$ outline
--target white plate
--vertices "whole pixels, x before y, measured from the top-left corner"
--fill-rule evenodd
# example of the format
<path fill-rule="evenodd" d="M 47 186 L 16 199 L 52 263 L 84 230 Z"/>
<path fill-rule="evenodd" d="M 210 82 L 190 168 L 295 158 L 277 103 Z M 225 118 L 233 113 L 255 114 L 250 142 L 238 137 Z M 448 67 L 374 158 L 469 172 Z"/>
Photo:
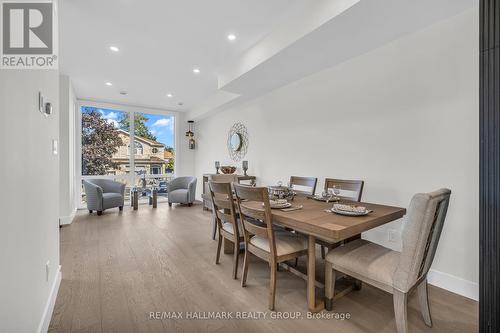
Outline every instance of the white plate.
<path fill-rule="evenodd" d="M 292 206 L 292 204 L 288 202 L 281 204 L 270 204 L 270 208 L 275 209 L 279 209 L 288 208 Z"/>
<path fill-rule="evenodd" d="M 340 215 L 353 216 L 364 216 L 370 213 L 372 211 L 370 210 L 365 210 L 365 212 L 356 212 L 341 210 L 335 209 L 333 208 L 329 210 L 332 212 Z"/>

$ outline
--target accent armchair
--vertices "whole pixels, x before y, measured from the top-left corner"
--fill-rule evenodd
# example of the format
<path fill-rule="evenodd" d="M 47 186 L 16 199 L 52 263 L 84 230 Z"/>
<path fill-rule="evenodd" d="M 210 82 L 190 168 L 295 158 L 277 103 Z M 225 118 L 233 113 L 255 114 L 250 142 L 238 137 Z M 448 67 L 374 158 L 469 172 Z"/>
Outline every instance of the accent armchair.
<path fill-rule="evenodd" d="M 125 184 L 108 179 L 90 179 L 88 180 L 83 180 L 86 195 L 87 207 L 91 214 L 95 209 L 100 217 L 105 209 L 118 207 L 121 212 L 123 210 L 124 200 Z"/>
<path fill-rule="evenodd" d="M 197 178 L 189 176 L 187 177 L 179 177 L 175 178 L 168 182 L 167 186 L 168 194 L 168 203 L 170 207 L 173 203 L 189 204 L 187 206 L 191 206 L 195 199 Z"/>
<path fill-rule="evenodd" d="M 411 201 L 402 237 L 403 244 L 401 252 L 391 250 L 377 244 L 361 239 L 350 242 L 343 246 L 335 248 L 326 256 L 325 269 L 325 305 L 327 310 L 331 310 L 334 298 L 335 276 L 335 271 L 339 271 L 392 294 L 393 298 L 397 332 L 402 333 L 408 332 L 407 313 L 407 302 L 409 293 L 417 289 L 421 312 L 426 325 L 432 327 L 431 315 L 428 302 L 427 283 L 427 274 L 433 261 L 446 215 L 451 193 L 450 189 L 441 189 L 433 192 L 416 194 Z"/>

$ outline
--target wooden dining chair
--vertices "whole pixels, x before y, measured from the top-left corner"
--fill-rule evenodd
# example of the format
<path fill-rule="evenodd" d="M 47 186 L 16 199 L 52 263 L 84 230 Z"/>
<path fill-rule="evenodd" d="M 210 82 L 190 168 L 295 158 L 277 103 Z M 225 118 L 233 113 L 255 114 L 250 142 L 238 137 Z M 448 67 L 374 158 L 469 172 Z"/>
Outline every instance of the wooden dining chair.
<path fill-rule="evenodd" d="M 208 181 L 223 182 L 230 183 L 232 188 L 232 183 L 239 183 L 239 179 L 237 175 L 231 174 L 215 174 L 209 176 Z M 212 209 L 212 239 L 215 240 L 217 229 L 216 217 L 213 208 Z M 209 198 L 209 199 L 212 204 L 208 186 L 209 186 L 208 182 L 206 184 L 206 191 L 204 191 L 208 194 Z"/>
<path fill-rule="evenodd" d="M 336 271 L 344 273 L 392 294 L 397 328 L 398 333 L 404 333 L 408 332 L 407 317 L 407 302 L 409 293 L 415 289 L 417 289 L 421 312 L 426 325 L 431 327 L 432 323 L 428 300 L 427 285 L 427 274 L 433 261 L 446 215 L 451 193 L 450 189 L 441 189 L 434 192 L 417 194 L 412 198 L 402 236 L 402 252 L 394 251 L 366 240 L 359 239 L 332 250 L 326 257 L 325 272 L 325 304 L 327 309 L 331 310 L 334 297 L 335 279 Z"/>
<path fill-rule="evenodd" d="M 209 188 L 213 206 L 213 210 L 218 228 L 219 233 L 216 260 L 216 264 L 219 264 L 221 247 L 224 239 L 231 241 L 234 245 L 233 278 L 237 279 L 238 262 L 240 246 L 240 243 L 244 241 L 242 229 L 238 222 L 232 191 L 231 183 L 225 182 L 219 182 L 209 181 Z"/>
<path fill-rule="evenodd" d="M 312 177 L 290 176 L 290 185 L 293 186 L 299 186 L 306 187 L 309 189 L 307 190 L 298 190 L 294 189 L 295 192 L 299 194 L 314 195 L 315 195 L 318 178 L 313 177 Z"/>
<path fill-rule="evenodd" d="M 360 180 L 348 180 L 340 179 L 326 178 L 325 180 L 324 189 L 325 193 L 329 189 L 335 187 L 342 192 L 337 196 L 342 200 L 346 200 L 360 202 L 361 200 L 364 185 L 364 181 Z M 331 243 L 321 240 L 317 240 L 317 243 L 321 245 L 321 253 L 322 259 L 325 259 L 326 251 L 326 247 L 330 252 L 330 250 L 341 244 L 339 243 Z M 360 238 L 360 234 L 347 240 L 350 241 L 355 239 Z"/>
<path fill-rule="evenodd" d="M 243 272 L 241 283 L 242 287 L 246 287 L 246 283 L 249 261 L 249 255 L 252 254 L 269 263 L 271 273 L 270 282 L 269 309 L 274 310 L 275 304 L 277 265 L 281 262 L 299 257 L 307 254 L 307 239 L 301 235 L 290 232 L 280 228 L 275 228 L 273 224 L 268 192 L 267 188 L 261 187 L 253 187 L 235 184 L 234 186 L 240 218 L 243 226 L 245 246 L 245 250 Z"/>

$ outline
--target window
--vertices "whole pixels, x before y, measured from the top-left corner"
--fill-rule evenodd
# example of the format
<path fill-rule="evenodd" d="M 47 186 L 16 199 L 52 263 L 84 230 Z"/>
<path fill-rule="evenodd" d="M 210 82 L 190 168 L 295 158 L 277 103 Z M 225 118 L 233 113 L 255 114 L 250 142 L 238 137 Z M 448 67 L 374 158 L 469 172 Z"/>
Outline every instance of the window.
<path fill-rule="evenodd" d="M 151 168 L 151 171 L 153 175 L 157 175 L 161 174 L 161 166 L 157 165 L 153 165 Z"/>
<path fill-rule="evenodd" d="M 129 199 L 130 190 L 135 187 L 151 187 L 168 180 L 173 176 L 175 155 L 174 148 L 175 135 L 174 116 L 156 113 L 147 113 L 80 105 L 81 131 L 77 139 L 81 144 L 81 168 L 79 172 L 81 179 L 102 178 L 114 179 L 126 184 L 125 199 Z M 80 188 L 81 203 L 85 202 L 85 194 Z"/>
<path fill-rule="evenodd" d="M 136 141 L 134 141 L 134 155 L 143 155 L 143 146 L 140 142 Z M 128 152 L 130 155 L 130 145 L 128 145 Z"/>

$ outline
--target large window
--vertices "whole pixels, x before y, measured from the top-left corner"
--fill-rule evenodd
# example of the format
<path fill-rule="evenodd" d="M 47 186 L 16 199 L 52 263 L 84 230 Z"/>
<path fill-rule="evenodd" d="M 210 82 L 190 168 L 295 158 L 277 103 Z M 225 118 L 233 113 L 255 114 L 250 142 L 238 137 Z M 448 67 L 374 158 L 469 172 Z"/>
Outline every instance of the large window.
<path fill-rule="evenodd" d="M 175 155 L 174 148 L 174 117 L 170 115 L 165 115 L 150 113 L 132 112 L 89 106 L 81 106 L 81 148 L 82 158 L 81 171 L 82 179 L 99 177 L 110 178 L 124 182 L 127 186 L 127 197 L 131 188 L 138 187 L 146 197 L 153 186 L 158 186 L 173 176 Z M 84 193 L 82 197 L 84 202 Z"/>

